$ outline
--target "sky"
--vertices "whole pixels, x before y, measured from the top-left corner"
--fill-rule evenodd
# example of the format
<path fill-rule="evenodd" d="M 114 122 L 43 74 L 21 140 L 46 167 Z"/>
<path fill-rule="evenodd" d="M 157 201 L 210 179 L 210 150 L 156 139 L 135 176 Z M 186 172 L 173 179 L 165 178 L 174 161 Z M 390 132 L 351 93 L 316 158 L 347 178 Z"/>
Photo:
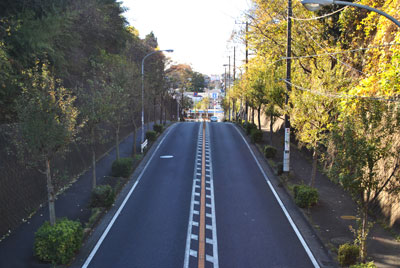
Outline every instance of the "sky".
<path fill-rule="evenodd" d="M 175 62 L 179 64 L 187 64 L 191 65 L 193 70 L 208 75 L 224 73 L 224 64 L 228 64 L 228 56 L 231 55 L 231 64 L 233 64 L 233 46 L 236 46 L 236 65 L 238 66 L 242 64 L 244 52 L 244 44 L 228 42 L 234 30 L 242 27 L 243 15 L 250 5 L 250 0 L 142 0 L 123 0 L 121 5 L 129 9 L 124 15 L 130 24 L 138 30 L 141 38 L 144 38 L 152 30 L 157 38 L 160 49 L 173 49 L 174 53 L 165 53 Z"/>

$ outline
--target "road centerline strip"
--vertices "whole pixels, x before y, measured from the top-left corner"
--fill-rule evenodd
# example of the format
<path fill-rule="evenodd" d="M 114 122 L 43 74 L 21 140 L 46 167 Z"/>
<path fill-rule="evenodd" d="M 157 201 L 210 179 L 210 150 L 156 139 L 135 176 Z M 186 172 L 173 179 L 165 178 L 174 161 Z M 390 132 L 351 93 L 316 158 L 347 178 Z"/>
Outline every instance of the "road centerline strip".
<path fill-rule="evenodd" d="M 202 152 L 195 155 L 192 196 L 190 207 L 189 219 L 184 262 L 183 268 L 208 267 L 211 263 L 213 268 L 219 268 L 218 259 L 217 239 L 213 181 L 212 171 L 211 150 L 207 144 L 210 144 L 209 137 L 209 124 L 204 124 L 202 128 L 200 124 L 198 135 L 197 150 Z M 212 257 L 209 251 L 205 252 L 212 247 Z M 197 214 L 196 219 L 192 218 Z M 196 209 L 194 206 L 196 203 Z M 201 173 L 199 174 L 200 169 Z"/>

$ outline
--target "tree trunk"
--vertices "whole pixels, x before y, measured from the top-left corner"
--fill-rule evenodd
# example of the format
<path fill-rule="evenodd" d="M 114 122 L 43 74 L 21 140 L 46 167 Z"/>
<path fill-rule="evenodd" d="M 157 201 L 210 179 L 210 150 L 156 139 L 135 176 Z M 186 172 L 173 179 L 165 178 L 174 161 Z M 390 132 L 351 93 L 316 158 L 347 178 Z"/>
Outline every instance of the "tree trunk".
<path fill-rule="evenodd" d="M 166 125 L 167 117 L 167 107 L 165 102 L 164 105 L 164 116 L 163 125 Z"/>
<path fill-rule="evenodd" d="M 92 147 L 92 189 L 95 189 L 97 185 L 96 174 L 96 155 L 94 145 L 90 146 Z"/>
<path fill-rule="evenodd" d="M 368 209 L 368 205 L 366 202 L 363 204 L 362 211 L 362 216 L 361 214 L 362 220 L 361 230 L 360 239 L 360 259 L 362 263 L 365 263 L 366 259 L 367 251 L 366 245 L 366 241 L 368 234 Z"/>
<path fill-rule="evenodd" d="M 55 193 L 51 175 L 50 165 L 50 161 L 48 157 L 47 156 L 45 160 L 46 168 L 47 190 L 48 194 L 49 217 L 51 227 L 52 226 L 54 226 L 56 222 L 55 205 Z"/>
<path fill-rule="evenodd" d="M 132 154 L 135 158 L 137 151 L 137 127 L 135 122 L 134 120 L 132 121 L 134 129 L 133 136 L 133 143 L 132 150 Z"/>
<path fill-rule="evenodd" d="M 164 124 L 163 123 L 163 98 L 161 94 L 160 99 L 160 125 Z"/>
<path fill-rule="evenodd" d="M 151 121 L 150 116 L 150 110 L 151 110 L 149 106 L 147 113 L 148 117 L 147 115 L 147 129 L 146 127 L 145 132 L 148 130 L 150 130 L 150 119 Z"/>
<path fill-rule="evenodd" d="M 272 147 L 273 139 L 273 121 L 274 117 L 272 112 L 270 115 L 270 144 Z"/>
<path fill-rule="evenodd" d="M 154 97 L 153 101 L 153 105 L 154 119 L 154 123 L 157 123 L 157 117 L 156 112 L 157 114 L 156 108 L 157 110 L 156 101 L 156 97 Z"/>
<path fill-rule="evenodd" d="M 96 160 L 95 143 L 95 132 L 93 127 L 91 130 L 91 142 L 92 160 L 92 189 L 95 189 L 97 185 L 96 180 Z"/>
<path fill-rule="evenodd" d="M 245 107 L 245 122 L 247 125 L 248 121 L 248 104 L 246 100 Z"/>
<path fill-rule="evenodd" d="M 235 103 L 235 99 L 232 99 L 232 120 L 235 121 L 236 121 L 236 116 Z"/>
<path fill-rule="evenodd" d="M 313 156 L 312 168 L 311 175 L 310 186 L 313 187 L 314 187 L 315 183 L 316 174 L 317 168 L 318 154 L 317 149 L 314 149 Z"/>
<path fill-rule="evenodd" d="M 260 104 L 257 110 L 258 114 L 258 122 L 259 130 L 261 130 L 261 106 Z"/>
<path fill-rule="evenodd" d="M 252 108 L 252 116 L 251 114 L 252 118 L 252 123 L 254 124 L 255 121 L 254 120 L 255 116 L 254 111 L 255 110 L 252 106 L 251 110 Z"/>
<path fill-rule="evenodd" d="M 120 127 L 118 123 L 118 126 L 116 128 L 116 140 L 115 138 L 116 146 L 116 159 L 119 160 L 120 158 L 119 143 L 119 133 Z"/>

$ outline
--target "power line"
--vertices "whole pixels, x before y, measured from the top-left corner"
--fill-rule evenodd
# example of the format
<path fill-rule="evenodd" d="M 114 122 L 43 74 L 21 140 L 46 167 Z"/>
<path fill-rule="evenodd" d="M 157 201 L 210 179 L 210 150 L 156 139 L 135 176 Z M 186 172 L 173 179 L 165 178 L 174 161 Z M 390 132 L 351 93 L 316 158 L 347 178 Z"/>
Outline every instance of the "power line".
<path fill-rule="evenodd" d="M 338 10 L 333 12 L 319 17 L 305 18 L 297 18 L 292 16 L 291 18 L 294 20 L 301 21 L 305 21 L 316 20 L 330 16 L 331 16 L 339 12 L 340 12 L 346 8 L 347 6 L 344 7 Z"/>
<path fill-rule="evenodd" d="M 349 68 L 354 70 L 364 75 L 366 75 L 367 74 L 363 72 L 342 61 L 332 55 L 329 56 L 333 58 L 336 60 L 343 65 L 344 65 Z M 310 33 L 306 31 L 305 31 L 306 33 L 313 42 L 322 49 L 326 51 L 328 50 L 325 48 L 319 43 L 315 40 L 314 39 Z M 326 52 L 329 53 L 331 52 Z"/>
<path fill-rule="evenodd" d="M 400 102 L 400 100 L 397 96 L 393 96 L 396 98 L 387 98 L 379 97 L 363 96 L 355 95 L 343 94 L 339 94 L 325 93 L 302 87 L 294 84 L 290 82 L 285 79 L 279 79 L 282 81 L 293 86 L 294 87 L 302 91 L 305 91 L 315 95 L 323 96 L 331 98 L 342 99 L 365 99 L 381 101 L 396 102 Z"/>
<path fill-rule="evenodd" d="M 400 45 L 400 43 L 395 43 L 391 44 L 385 44 L 371 47 L 348 50 L 335 52 L 318 54 L 310 55 L 303 56 L 291 57 L 291 59 L 295 59 L 310 58 L 322 56 L 330 56 L 340 54 L 350 53 L 352 52 L 365 51 L 367 50 L 379 48 Z M 283 60 L 287 59 L 286 57 L 282 57 L 281 60 Z"/>

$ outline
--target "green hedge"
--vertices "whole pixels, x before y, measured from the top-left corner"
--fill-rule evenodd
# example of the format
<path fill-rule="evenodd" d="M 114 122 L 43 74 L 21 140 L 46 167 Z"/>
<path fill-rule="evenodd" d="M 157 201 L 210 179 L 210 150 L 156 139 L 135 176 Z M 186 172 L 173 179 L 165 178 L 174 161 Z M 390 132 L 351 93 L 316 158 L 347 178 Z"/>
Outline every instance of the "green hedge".
<path fill-rule="evenodd" d="M 252 130 L 255 129 L 257 129 L 257 127 L 254 123 L 248 122 L 246 123 L 248 124 L 244 123 L 244 127 L 246 131 L 246 134 L 249 135 L 250 135 Z"/>
<path fill-rule="evenodd" d="M 147 131 L 146 134 L 146 139 L 148 139 L 150 141 L 155 141 L 157 137 L 157 133 L 154 131 Z"/>
<path fill-rule="evenodd" d="M 35 254 L 41 261 L 50 262 L 53 264 L 67 264 L 71 261 L 75 254 L 81 248 L 83 237 L 83 229 L 80 222 L 68 220 L 69 219 L 62 219 L 57 221 L 55 225 L 51 226 L 49 222 L 45 222 L 38 230 L 35 234 L 34 250 Z"/>
<path fill-rule="evenodd" d="M 275 147 L 268 145 L 267 144 L 264 148 L 264 154 L 266 158 L 274 158 L 277 152 L 277 149 Z"/>
<path fill-rule="evenodd" d="M 348 266 L 356 264 L 358 260 L 360 252 L 359 246 L 352 244 L 347 243 L 340 246 L 338 252 L 338 260 L 341 266 Z"/>
<path fill-rule="evenodd" d="M 154 124 L 153 126 L 153 130 L 158 133 L 162 133 L 164 129 L 164 126 L 160 124 Z"/>
<path fill-rule="evenodd" d="M 306 185 L 295 185 L 293 189 L 295 202 L 299 207 L 304 208 L 308 208 L 312 206 L 318 202 L 319 197 L 317 189 L 314 188 Z"/>
<path fill-rule="evenodd" d="M 283 174 L 283 163 L 282 162 L 278 162 L 277 165 L 277 175 L 279 176 Z"/>
<path fill-rule="evenodd" d="M 111 186 L 109 185 L 98 185 L 92 192 L 90 205 L 92 208 L 99 207 L 103 207 L 107 208 L 111 207 L 115 200 L 115 193 Z"/>
<path fill-rule="evenodd" d="M 377 268 L 377 266 L 373 263 L 375 262 L 369 262 L 367 263 L 363 263 L 352 265 L 351 264 L 350 268 Z"/>
<path fill-rule="evenodd" d="M 251 138 L 251 142 L 255 143 L 259 143 L 262 142 L 263 136 L 263 132 L 260 130 L 256 129 L 252 129 L 251 132 L 250 136 Z"/>
<path fill-rule="evenodd" d="M 128 178 L 131 174 L 133 171 L 133 159 L 131 158 L 121 158 L 119 159 L 114 161 L 112 165 L 112 176 L 115 177 L 119 177 Z"/>

